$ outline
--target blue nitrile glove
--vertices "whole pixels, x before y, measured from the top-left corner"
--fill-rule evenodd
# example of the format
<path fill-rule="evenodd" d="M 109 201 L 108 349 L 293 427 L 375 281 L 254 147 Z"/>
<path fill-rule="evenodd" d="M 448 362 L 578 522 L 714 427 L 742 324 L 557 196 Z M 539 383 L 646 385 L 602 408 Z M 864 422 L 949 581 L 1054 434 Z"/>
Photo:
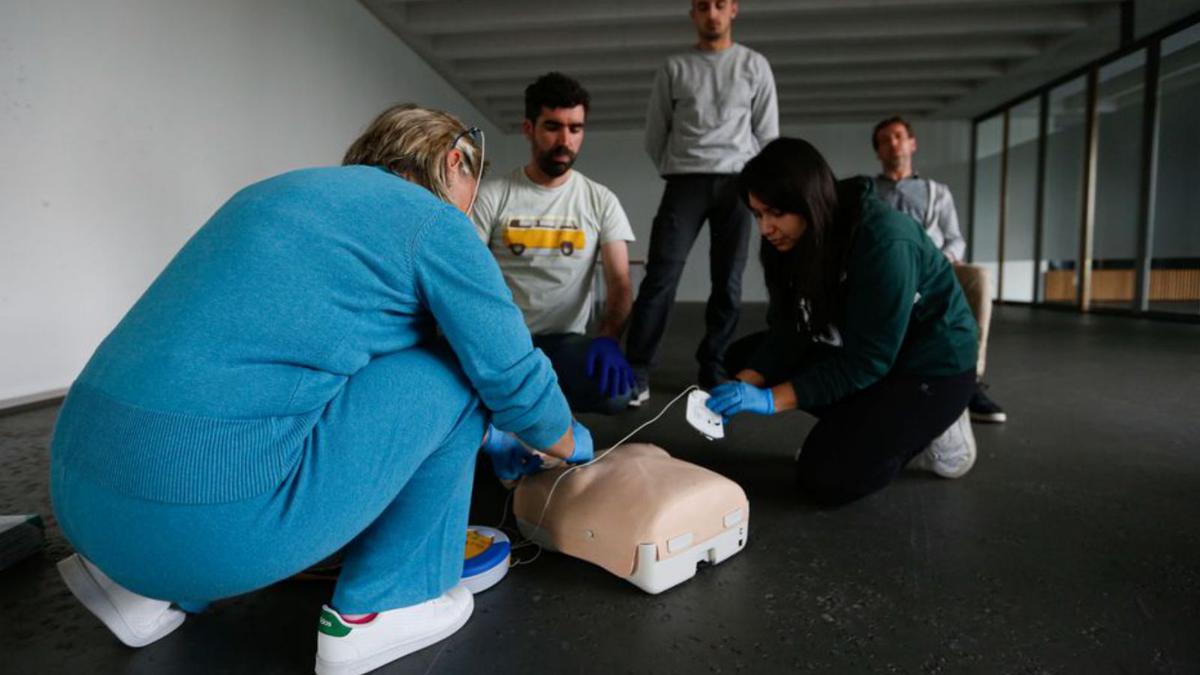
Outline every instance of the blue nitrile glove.
<path fill-rule="evenodd" d="M 572 454 L 566 461 L 572 464 L 584 463 L 592 460 L 594 455 L 594 444 L 590 431 L 581 423 L 577 420 L 573 420 L 572 424 L 572 428 L 575 446 Z"/>
<path fill-rule="evenodd" d="M 635 381 L 633 371 L 616 341 L 610 337 L 597 337 L 592 340 L 586 355 L 587 375 L 597 381 L 600 390 L 607 399 L 625 394 L 633 388 Z"/>
<path fill-rule="evenodd" d="M 535 473 L 541 469 L 542 461 L 540 457 L 526 449 L 513 435 L 500 431 L 489 423 L 487 436 L 481 449 L 489 458 L 497 477 L 505 481 L 513 481 L 525 475 Z"/>
<path fill-rule="evenodd" d="M 750 412 L 761 415 L 774 415 L 775 409 L 772 391 L 768 388 L 759 388 L 744 382 L 736 381 L 730 381 L 719 385 L 711 390 L 710 397 L 706 402 L 706 406 L 711 410 L 721 415 L 726 422 L 732 416 L 742 412 Z"/>

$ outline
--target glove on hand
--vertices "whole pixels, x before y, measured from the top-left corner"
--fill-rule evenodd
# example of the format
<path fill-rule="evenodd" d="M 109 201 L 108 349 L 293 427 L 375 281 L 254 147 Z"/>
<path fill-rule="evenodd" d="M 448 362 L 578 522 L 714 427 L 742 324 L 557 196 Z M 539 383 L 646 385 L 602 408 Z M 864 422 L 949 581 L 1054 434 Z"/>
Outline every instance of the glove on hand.
<path fill-rule="evenodd" d="M 572 464 L 584 463 L 592 460 L 594 455 L 594 446 L 592 437 L 590 431 L 582 424 L 578 420 L 573 420 L 572 425 L 573 436 L 575 445 L 573 453 L 566 461 Z"/>
<path fill-rule="evenodd" d="M 759 388 L 744 382 L 730 381 L 717 386 L 711 390 L 710 397 L 706 402 L 706 406 L 711 410 L 721 415 L 725 421 L 734 415 L 743 412 L 750 412 L 761 415 L 769 415 L 774 414 L 775 410 L 773 395 L 769 388 Z"/>
<path fill-rule="evenodd" d="M 616 341 L 609 337 L 598 337 L 592 340 L 586 355 L 587 375 L 595 379 L 602 394 L 607 398 L 613 398 L 627 393 L 634 386 L 635 380 L 633 371 Z"/>
<path fill-rule="evenodd" d="M 503 432 L 489 424 L 487 437 L 481 449 L 489 458 L 497 477 L 505 481 L 513 481 L 523 476 L 541 471 L 542 459 L 527 449 L 511 434 Z"/>

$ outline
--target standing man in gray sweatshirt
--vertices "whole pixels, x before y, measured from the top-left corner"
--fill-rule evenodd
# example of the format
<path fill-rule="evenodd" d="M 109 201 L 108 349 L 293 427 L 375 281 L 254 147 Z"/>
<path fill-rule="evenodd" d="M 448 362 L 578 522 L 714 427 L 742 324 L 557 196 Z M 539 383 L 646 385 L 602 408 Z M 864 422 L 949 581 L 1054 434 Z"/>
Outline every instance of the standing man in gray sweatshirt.
<path fill-rule="evenodd" d="M 648 399 L 648 380 L 690 249 L 706 219 L 710 230 L 710 290 L 706 311 L 706 333 L 695 354 L 699 364 L 698 384 L 707 389 L 728 378 L 721 364 L 738 322 L 742 280 L 754 219 L 737 192 L 736 178 L 745 163 L 778 134 L 778 108 L 773 74 L 764 56 L 732 41 L 732 23 L 738 12 L 738 0 L 692 0 L 690 15 L 699 35 L 695 49 L 670 57 L 657 73 L 648 109 L 645 143 L 648 153 L 667 183 L 652 227 L 647 268 L 633 310 L 627 341 L 627 353 L 639 385 L 630 405 L 638 405 Z"/>

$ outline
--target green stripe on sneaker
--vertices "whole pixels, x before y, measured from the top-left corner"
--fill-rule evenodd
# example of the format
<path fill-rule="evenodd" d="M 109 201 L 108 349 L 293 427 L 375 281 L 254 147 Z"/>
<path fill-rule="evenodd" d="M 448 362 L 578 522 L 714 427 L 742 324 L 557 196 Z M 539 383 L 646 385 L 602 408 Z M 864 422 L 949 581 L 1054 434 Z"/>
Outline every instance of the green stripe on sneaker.
<path fill-rule="evenodd" d="M 352 631 L 352 628 L 344 624 L 336 614 L 328 610 L 323 609 L 318 621 L 318 628 L 319 632 L 333 637 L 344 637 Z"/>

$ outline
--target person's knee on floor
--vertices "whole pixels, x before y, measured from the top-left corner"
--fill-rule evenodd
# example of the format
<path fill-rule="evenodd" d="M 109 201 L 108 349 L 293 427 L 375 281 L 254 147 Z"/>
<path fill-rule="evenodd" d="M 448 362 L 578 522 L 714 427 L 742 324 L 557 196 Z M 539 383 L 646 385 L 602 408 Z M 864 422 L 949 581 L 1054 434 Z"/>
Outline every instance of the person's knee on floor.
<path fill-rule="evenodd" d="M 735 345 L 739 361 L 747 345 L 758 342 L 747 363 L 734 376 L 737 381 L 715 387 L 706 405 L 726 418 L 746 411 L 766 416 L 798 409 L 818 413 L 821 420 L 811 433 L 797 462 L 797 480 L 810 495 L 825 503 L 846 503 L 883 488 L 898 474 L 904 463 L 947 425 L 967 401 L 967 376 L 973 376 L 976 359 L 975 326 L 948 261 L 907 217 L 879 202 L 869 178 L 854 178 L 838 181 L 818 150 L 802 139 L 778 138 L 747 163 L 740 176 L 740 190 L 759 227 L 762 238 L 761 255 L 769 298 L 766 336 Z"/>

